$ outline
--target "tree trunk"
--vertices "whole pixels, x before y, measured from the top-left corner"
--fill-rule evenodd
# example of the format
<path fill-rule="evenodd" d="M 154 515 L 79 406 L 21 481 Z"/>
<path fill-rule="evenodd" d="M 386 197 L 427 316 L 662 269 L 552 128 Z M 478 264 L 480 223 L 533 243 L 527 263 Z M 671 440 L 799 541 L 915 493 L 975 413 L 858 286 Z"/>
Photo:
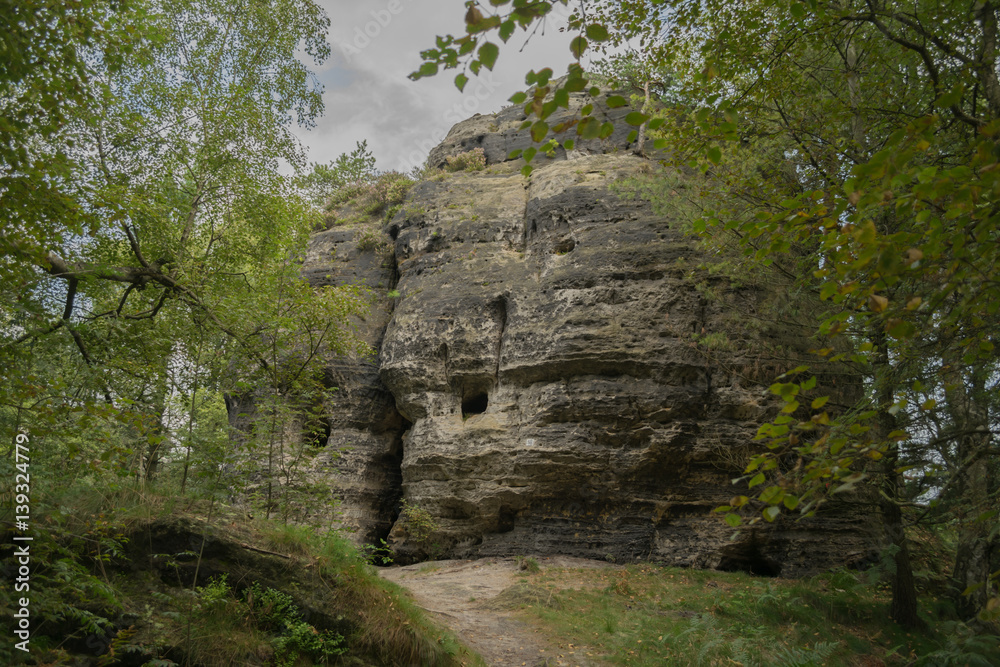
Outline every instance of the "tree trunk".
<path fill-rule="evenodd" d="M 958 615 L 965 621 L 974 620 L 987 604 L 991 591 L 990 578 L 993 562 L 1000 556 L 997 537 L 990 534 L 996 519 L 984 520 L 979 518 L 995 506 L 996 479 L 987 453 L 991 440 L 985 385 L 986 379 L 984 369 L 974 369 L 968 379 L 959 372 L 950 377 L 946 394 L 949 409 L 956 431 L 961 434 L 957 441 L 957 460 L 959 467 L 957 484 L 956 515 L 959 526 L 959 538 L 953 575 L 953 598 Z"/>
<path fill-rule="evenodd" d="M 157 473 L 159 463 L 165 448 L 167 430 L 164 423 L 164 414 L 166 407 L 167 383 L 166 370 L 164 366 L 155 380 L 156 386 L 152 400 L 152 412 L 155 422 L 146 450 L 144 461 L 144 478 L 146 482 L 152 481 Z"/>
<path fill-rule="evenodd" d="M 925 626 L 919 616 L 916 588 L 902 513 L 900 506 L 900 477 L 898 472 L 899 454 L 897 446 L 893 441 L 883 460 L 883 473 L 879 503 L 886 537 L 895 552 L 893 556 L 894 568 L 891 587 L 892 595 L 890 614 L 892 619 L 905 628 L 916 630 Z M 896 429 L 895 417 L 888 410 L 894 404 L 893 371 L 887 348 L 888 338 L 877 322 L 871 328 L 871 339 L 878 350 L 873 358 L 876 408 L 877 412 L 875 429 L 878 442 L 891 442 L 890 434 Z"/>
<path fill-rule="evenodd" d="M 894 549 L 893 561 L 895 566 L 891 586 L 892 595 L 890 615 L 895 622 L 908 629 L 919 629 L 925 626 L 918 613 L 918 603 L 915 582 L 901 510 L 896 501 L 899 486 L 896 468 L 897 456 L 889 456 L 885 468 L 880 505 L 886 537 Z"/>

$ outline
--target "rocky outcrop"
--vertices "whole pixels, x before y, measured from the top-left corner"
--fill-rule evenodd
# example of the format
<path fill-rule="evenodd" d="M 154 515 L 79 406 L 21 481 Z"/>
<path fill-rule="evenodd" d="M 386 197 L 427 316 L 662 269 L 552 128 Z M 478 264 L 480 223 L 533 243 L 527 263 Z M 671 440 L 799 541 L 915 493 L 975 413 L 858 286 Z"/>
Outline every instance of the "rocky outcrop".
<path fill-rule="evenodd" d="M 867 519 L 840 507 L 807 522 L 777 523 L 745 531 L 738 536 L 711 511 L 734 494 L 730 479 L 740 474 L 759 424 L 773 409 L 766 386 L 780 370 L 761 361 L 768 333 L 746 321 L 762 294 L 731 286 L 722 278 L 702 277 L 716 288 L 707 293 L 690 277 L 700 261 L 697 249 L 669 215 L 656 215 L 645 201 L 618 195 L 617 183 L 652 170 L 656 164 L 634 154 L 626 132 L 541 161 L 528 179 L 506 158 L 510 149 L 527 146 L 517 108 L 460 123 L 430 158 L 431 166 L 443 165 L 448 156 L 483 147 L 490 166 L 480 172 L 440 173 L 416 184 L 402 210 L 384 227 L 394 245 L 391 259 L 358 249 L 351 230 L 335 228 L 315 235 L 303 270 L 315 286 L 360 280 L 381 295 L 380 306 L 361 328 L 379 357 L 330 363 L 330 382 L 340 388 L 329 412 L 328 449 L 346 451 L 326 464 L 340 472 L 328 478 L 341 495 L 345 521 L 366 541 L 386 537 L 404 559 L 425 556 L 565 555 L 626 561 L 641 559 L 684 565 L 794 575 L 831 565 L 857 563 L 871 557 L 874 542 Z M 429 513 L 438 528 L 426 538 L 398 516 L 400 499 Z"/>
<path fill-rule="evenodd" d="M 380 381 L 376 355 L 363 352 L 327 359 L 324 382 L 333 391 L 323 407 L 326 416 L 317 435 L 322 452 L 312 461 L 310 482 L 329 484 L 334 488 L 338 502 L 337 507 L 317 509 L 314 513 L 333 511 L 340 526 L 354 532 L 357 542 L 372 544 L 385 537 L 396 519 L 401 492 L 402 435 L 410 425 L 396 409 L 394 397 Z M 313 234 L 303 266 L 303 274 L 314 287 L 357 285 L 373 296 L 373 305 L 366 317 L 352 323 L 359 338 L 372 350 L 378 350 L 391 314 L 392 302 L 386 295 L 395 285 L 397 275 L 386 244 L 371 243 L 372 230 L 362 227 L 337 227 Z"/>

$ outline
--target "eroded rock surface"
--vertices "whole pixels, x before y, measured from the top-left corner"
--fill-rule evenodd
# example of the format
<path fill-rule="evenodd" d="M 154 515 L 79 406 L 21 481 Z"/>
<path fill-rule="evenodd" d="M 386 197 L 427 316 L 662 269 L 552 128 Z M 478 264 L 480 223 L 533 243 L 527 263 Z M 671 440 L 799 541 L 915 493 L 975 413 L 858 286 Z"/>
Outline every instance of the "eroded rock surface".
<path fill-rule="evenodd" d="M 526 139 L 516 132 L 517 109 L 494 116 L 478 116 L 457 126 L 430 158 L 433 165 L 470 148 L 485 147 L 489 167 L 481 172 L 441 173 L 415 185 L 403 209 L 385 226 L 395 251 L 389 262 L 357 248 L 350 231 L 336 228 L 316 235 L 304 270 L 315 285 L 362 281 L 386 297 L 362 328 L 379 359 L 338 361 L 328 371 L 339 392 L 329 411 L 329 448 L 349 450 L 327 464 L 340 472 L 328 478 L 343 498 L 344 520 L 369 541 L 386 535 L 401 558 L 557 555 L 624 561 L 647 559 L 674 564 L 795 575 L 838 564 L 859 563 L 872 556 L 874 542 L 868 519 L 841 508 L 808 522 L 774 524 L 743 532 L 739 538 L 711 511 L 734 494 L 730 479 L 740 473 L 759 423 L 774 410 L 766 387 L 782 369 L 763 365 L 754 351 L 768 334 L 741 321 L 741 313 L 751 312 L 761 295 L 749 289 L 721 287 L 722 298 L 708 298 L 690 277 L 699 262 L 698 250 L 670 216 L 656 215 L 645 201 L 619 196 L 617 183 L 655 168 L 653 162 L 634 154 L 624 134 L 545 161 L 526 179 L 505 156 Z M 429 512 L 440 528 L 424 540 L 398 515 L 400 498 Z M 708 352 L 694 339 L 711 340 L 723 341 Z"/>

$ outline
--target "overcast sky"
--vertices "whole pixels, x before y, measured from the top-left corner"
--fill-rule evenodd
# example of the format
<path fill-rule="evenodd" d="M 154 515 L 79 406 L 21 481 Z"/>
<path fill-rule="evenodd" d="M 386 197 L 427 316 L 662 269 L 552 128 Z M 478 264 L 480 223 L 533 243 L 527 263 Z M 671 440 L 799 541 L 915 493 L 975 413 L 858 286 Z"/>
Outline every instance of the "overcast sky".
<path fill-rule="evenodd" d="M 524 88 L 524 74 L 530 69 L 552 68 L 558 77 L 571 60 L 569 45 L 571 36 L 558 32 L 558 18 L 548 20 L 543 37 L 540 30 L 520 53 L 528 34 L 518 30 L 502 50 L 494 72 L 482 71 L 483 77 L 472 77 L 462 94 L 454 85 L 454 76 L 462 70 L 441 71 L 437 76 L 414 82 L 406 77 L 421 64 L 420 51 L 434 47 L 436 34 L 464 35 L 464 0 L 319 0 L 331 19 L 329 39 L 333 52 L 330 59 L 316 72 L 325 88 L 325 113 L 314 130 L 299 132 L 311 161 L 325 163 L 354 148 L 356 142 L 365 138 L 381 169 L 407 171 L 422 164 L 430 149 L 439 143 L 455 123 L 478 113 L 492 113 L 502 108 L 513 93 Z"/>

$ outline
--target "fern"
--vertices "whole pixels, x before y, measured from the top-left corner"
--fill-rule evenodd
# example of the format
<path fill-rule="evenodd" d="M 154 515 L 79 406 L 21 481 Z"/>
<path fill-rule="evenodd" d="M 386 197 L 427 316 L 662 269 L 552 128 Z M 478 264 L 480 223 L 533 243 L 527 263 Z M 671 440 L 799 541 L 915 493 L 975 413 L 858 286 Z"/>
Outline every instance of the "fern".
<path fill-rule="evenodd" d="M 812 648 L 805 647 L 801 648 L 791 647 L 783 648 L 777 651 L 775 663 L 790 667 L 820 667 L 840 646 L 840 642 L 816 642 Z"/>
<path fill-rule="evenodd" d="M 964 666 L 975 667 L 991 667 L 1000 663 L 1000 637 L 992 635 L 978 635 L 962 623 L 954 623 L 951 628 L 947 643 L 942 649 L 921 657 L 917 664 L 938 667 Z"/>

